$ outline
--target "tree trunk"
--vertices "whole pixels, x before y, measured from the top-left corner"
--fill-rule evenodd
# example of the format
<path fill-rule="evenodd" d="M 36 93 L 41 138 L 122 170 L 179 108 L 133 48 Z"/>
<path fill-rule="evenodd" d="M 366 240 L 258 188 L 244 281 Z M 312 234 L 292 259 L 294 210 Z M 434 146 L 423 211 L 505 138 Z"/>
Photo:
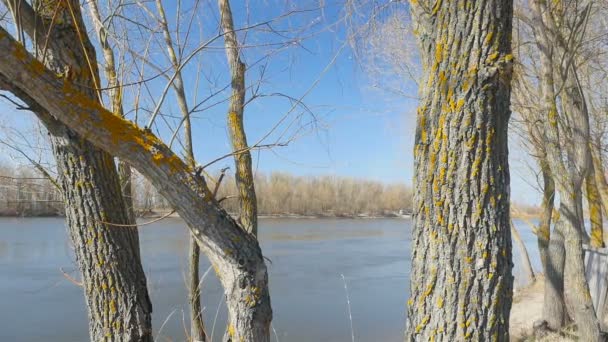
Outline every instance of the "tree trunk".
<path fill-rule="evenodd" d="M 43 108 L 36 112 L 48 129 L 66 207 L 66 218 L 70 237 L 82 276 L 89 319 L 89 330 L 91 341 L 101 341 L 110 337 L 117 341 L 152 341 L 151 317 L 152 307 L 147 291 L 145 274 L 141 265 L 138 234 L 136 228 L 115 228 L 101 222 L 124 224 L 132 223 L 124 201 L 113 157 L 84 140 L 75 132 L 48 116 Z M 46 43 L 36 47 L 40 58 L 46 66 L 57 74 L 75 81 L 87 100 L 98 102 L 98 76 L 95 51 L 89 40 L 81 34 L 85 31 L 78 0 L 68 1 L 49 1 L 39 2 L 35 14 L 25 2 L 12 2 L 13 7 L 27 12 L 35 18 L 34 22 L 25 17 L 28 34 L 36 41 Z M 48 29 L 36 32 L 34 24 Z"/>
<path fill-rule="evenodd" d="M 561 216 L 556 223 L 554 231 L 551 235 L 549 245 L 547 251 L 547 264 L 545 270 L 543 318 L 547 323 L 549 329 L 555 331 L 560 329 L 564 326 L 568 319 L 565 305 L 564 290 L 565 249 L 564 244 L 563 227 L 564 223 Z"/>
<path fill-rule="evenodd" d="M 417 34 L 425 73 L 418 112 L 415 151 L 415 184 L 411 282 L 411 296 L 408 302 L 406 340 L 508 340 L 509 317 L 513 284 L 509 208 L 509 181 L 507 139 L 507 125 L 510 114 L 511 47 L 512 1 L 482 0 L 468 3 L 427 1 L 410 2 L 415 30 Z"/>
<path fill-rule="evenodd" d="M 570 296 L 568 302 L 574 304 L 573 317 L 578 327 L 580 339 L 587 341 L 598 341 L 600 337 L 599 325 L 593 306 L 585 275 L 582 244 L 582 238 L 586 235 L 583 222 L 582 199 L 581 189 L 590 164 L 589 141 L 589 119 L 583 96 L 578 86 L 576 71 L 573 65 L 567 66 L 568 70 L 560 70 L 561 64 L 554 62 L 554 50 L 561 34 L 556 27 L 554 14 L 545 1 L 535 0 L 530 3 L 533 9 L 536 41 L 539 52 L 541 74 L 540 83 L 544 116 L 540 118 L 544 124 L 544 142 L 547 153 L 547 160 L 555 180 L 560 197 L 560 218 L 562 223 L 558 226 L 564 239 L 565 261 L 565 279 L 555 279 L 556 284 L 564 283 L 569 285 L 569 290 L 566 296 Z M 555 309 L 551 299 L 546 294 L 545 299 L 551 301 L 550 303 L 545 302 L 545 317 L 551 319 L 551 309 Z M 557 94 L 554 79 L 555 74 L 562 75 L 563 91 Z M 554 318 L 555 325 L 551 329 L 561 329 L 560 320 Z M 561 111 L 558 111 L 557 95 L 560 96 Z M 560 51 L 566 54 L 573 54 L 573 51 Z M 557 271 L 553 276 L 558 277 L 562 275 Z"/>
<path fill-rule="evenodd" d="M 183 117 L 184 156 L 189 167 L 194 168 L 196 164 L 193 149 L 192 135 L 190 115 L 181 72 L 179 62 L 174 47 L 165 12 L 161 0 L 156 0 L 156 4 L 159 15 L 159 19 L 168 54 L 172 65 L 176 73 L 173 85 L 176 95 L 177 102 Z M 199 341 L 206 341 L 206 337 L 201 305 L 201 296 L 199 283 L 200 253 L 200 249 L 196 241 L 196 237 L 191 234 L 189 238 L 189 252 L 188 256 L 189 264 L 189 293 L 191 324 L 191 340 L 196 342 Z"/>
<path fill-rule="evenodd" d="M 575 197 L 567 197 L 560 199 L 560 217 L 564 218 L 563 232 L 565 252 L 566 257 L 565 262 L 565 271 L 564 284 L 567 285 L 566 297 L 568 298 L 567 302 L 572 305 L 573 317 L 578 329 L 578 334 L 582 340 L 589 341 L 600 341 L 600 336 L 599 325 L 593 305 L 587 281 L 585 276 L 584 253 L 582 246 L 582 237 L 581 230 L 584 229 L 582 220 L 580 220 L 581 215 L 575 215 L 570 211 L 582 212 L 582 197 L 581 190 L 570 189 Z"/>
<path fill-rule="evenodd" d="M 196 237 L 199 245 L 216 269 L 227 296 L 228 318 L 231 323 L 229 330 L 234 341 L 255 342 L 268 342 L 272 313 L 268 288 L 268 278 L 267 269 L 257 240 L 248 233 L 220 207 L 207 185 L 205 179 L 188 166 L 154 135 L 117 116 L 103 108 L 99 103 L 82 94 L 69 79 L 59 77 L 36 60 L 0 26 L 0 84 L 0 88 L 10 91 L 31 105 L 37 105 L 47 110 L 50 114 L 97 146 L 128 162 L 150 181 L 164 198 L 174 207 Z"/>
<path fill-rule="evenodd" d="M 234 28 L 233 20 L 229 0 L 217 0 L 220 11 L 222 29 L 224 33 L 225 48 L 231 74 L 232 94 L 230 100 L 228 114 L 228 128 L 230 135 L 236 168 L 235 179 L 239 193 L 240 219 L 242 226 L 253 235 L 257 237 L 257 202 L 253 176 L 251 155 L 245 132 L 243 119 L 245 98 L 245 75 L 246 67 L 240 58 L 240 48 Z"/>
<path fill-rule="evenodd" d="M 110 107 L 113 113 L 121 117 L 125 117 L 123 108 L 122 97 L 123 88 L 118 78 L 117 71 L 117 66 L 115 61 L 114 52 L 108 40 L 108 33 L 104 25 L 98 9 L 98 5 L 96 1 L 91 1 L 87 4 L 90 11 L 91 18 L 96 30 L 102 50 L 105 63 L 103 69 L 108 83 L 107 86 L 110 103 Z M 118 172 L 123 196 L 129 217 L 132 224 L 136 224 L 136 216 L 134 210 L 132 192 L 132 171 L 130 167 L 125 161 L 118 160 Z"/>
<path fill-rule="evenodd" d="M 589 173 L 585 179 L 586 187 L 586 191 L 591 227 L 591 232 L 590 245 L 595 248 L 604 248 L 603 228 L 602 205 L 601 199 L 597 183 L 597 175 L 593 163 L 589 163 Z"/>
<path fill-rule="evenodd" d="M 549 260 L 548 251 L 551 235 L 551 221 L 554 209 L 555 186 L 552 174 L 546 158 L 546 154 L 542 152 L 539 162 L 543 179 L 543 197 L 541 205 L 541 214 L 537 236 L 537 240 L 540 258 L 544 274 L 547 276 L 550 271 L 549 266 Z"/>
<path fill-rule="evenodd" d="M 520 250 L 520 256 L 524 272 L 529 283 L 535 283 L 536 279 L 530 259 L 528 254 L 527 249 L 517 229 L 511 220 L 511 231 L 512 235 Z"/>

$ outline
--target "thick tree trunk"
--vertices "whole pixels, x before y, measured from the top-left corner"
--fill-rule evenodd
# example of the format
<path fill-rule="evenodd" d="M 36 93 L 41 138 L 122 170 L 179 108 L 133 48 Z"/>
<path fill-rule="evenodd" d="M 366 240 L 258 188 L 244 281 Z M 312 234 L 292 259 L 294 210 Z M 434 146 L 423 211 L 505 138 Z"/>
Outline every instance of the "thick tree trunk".
<path fill-rule="evenodd" d="M 116 341 L 152 341 L 151 316 L 152 306 L 148 296 L 145 277 L 140 258 L 138 234 L 136 228 L 116 228 L 103 223 L 131 224 L 133 220 L 125 204 L 113 157 L 84 140 L 74 131 L 49 117 L 43 108 L 37 114 L 48 129 L 66 207 L 66 219 L 77 262 L 81 271 L 89 318 L 89 330 L 91 341 L 101 341 L 110 338 Z M 13 7 L 37 16 L 36 23 L 26 22 L 28 34 L 44 46 L 36 46 L 40 58 L 47 67 L 58 74 L 75 81 L 88 100 L 98 102 L 98 76 L 95 51 L 89 40 L 81 34 L 85 30 L 78 1 L 56 1 L 39 2 L 35 13 L 23 2 L 12 2 Z M 33 32 L 35 26 L 52 29 L 42 31 L 46 38 L 39 41 L 41 32 Z"/>
<path fill-rule="evenodd" d="M 152 306 L 147 293 L 146 280 L 140 258 L 137 228 L 111 227 L 100 222 L 111 222 L 121 224 L 131 224 L 120 190 L 120 185 L 112 157 L 75 136 L 67 129 L 62 129 L 64 135 L 54 130 L 51 139 L 66 205 L 66 217 L 77 262 L 81 271 L 90 321 L 89 328 L 91 341 L 103 341 L 109 337 L 114 341 L 152 341 L 151 318 Z"/>
<path fill-rule="evenodd" d="M 513 238 L 517 244 L 519 248 L 520 252 L 520 257 L 522 265 L 524 272 L 529 283 L 534 283 L 536 280 L 535 274 L 528 254 L 527 249 L 518 231 L 513 222 L 511 222 L 511 231 Z"/>
<path fill-rule="evenodd" d="M 251 154 L 247 141 L 243 121 L 245 98 L 245 77 L 246 65 L 241 61 L 239 45 L 235 31 L 229 0 L 217 0 L 220 11 L 222 29 L 224 33 L 225 49 L 231 73 L 232 94 L 230 100 L 228 114 L 228 128 L 230 135 L 236 168 L 235 179 L 239 193 L 240 219 L 242 226 L 253 235 L 257 237 L 257 203 L 252 166 Z"/>
<path fill-rule="evenodd" d="M 222 209 L 214 198 L 204 179 L 182 161 L 157 137 L 104 109 L 100 104 L 79 92 L 69 79 L 59 77 L 36 60 L 0 26 L 0 83 L 0 88 L 11 91 L 29 104 L 39 106 L 47 110 L 50 114 L 97 146 L 111 152 L 126 161 L 144 175 L 174 207 L 196 237 L 202 251 L 207 255 L 217 271 L 227 297 L 228 318 L 231 323 L 230 330 L 233 340 L 248 342 L 268 342 L 272 313 L 269 294 L 267 269 L 257 239 L 247 232 Z"/>
<path fill-rule="evenodd" d="M 511 47 L 512 1 L 482 0 L 468 3 L 427 1 L 411 2 L 414 28 L 418 35 L 425 75 L 418 112 L 415 154 L 415 172 L 414 221 L 412 247 L 411 294 L 408 304 L 406 340 L 507 340 L 513 286 L 509 208 L 509 182 L 507 136 L 507 125 L 510 114 Z"/>

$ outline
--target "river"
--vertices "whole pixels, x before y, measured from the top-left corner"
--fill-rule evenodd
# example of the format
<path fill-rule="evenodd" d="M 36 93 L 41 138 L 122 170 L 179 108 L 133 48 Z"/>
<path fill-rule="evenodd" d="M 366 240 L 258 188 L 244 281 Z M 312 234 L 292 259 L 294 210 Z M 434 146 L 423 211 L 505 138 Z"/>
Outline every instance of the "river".
<path fill-rule="evenodd" d="M 272 341 L 351 341 L 350 305 L 355 341 L 402 341 L 409 282 L 411 221 L 406 219 L 260 219 L 259 238 L 265 255 L 269 260 L 270 287 L 274 317 Z M 88 341 L 87 319 L 82 290 L 63 276 L 60 269 L 78 279 L 78 274 L 63 218 L 0 218 L 0 341 Z M 141 251 L 153 307 L 153 324 L 157 341 L 181 341 L 185 339 L 184 322 L 188 323 L 188 304 L 185 285 L 188 244 L 186 227 L 181 219 L 168 219 L 140 228 Z M 214 327 L 214 340 L 219 342 L 225 326 L 225 308 L 219 283 L 212 270 L 204 281 L 203 290 L 204 313 L 207 329 Z M 516 221 L 537 271 L 540 267 L 534 234 L 524 225 Z M 519 275 L 519 252 L 514 244 L 514 275 Z M 201 275 L 210 267 L 204 259 L 201 263 Z"/>

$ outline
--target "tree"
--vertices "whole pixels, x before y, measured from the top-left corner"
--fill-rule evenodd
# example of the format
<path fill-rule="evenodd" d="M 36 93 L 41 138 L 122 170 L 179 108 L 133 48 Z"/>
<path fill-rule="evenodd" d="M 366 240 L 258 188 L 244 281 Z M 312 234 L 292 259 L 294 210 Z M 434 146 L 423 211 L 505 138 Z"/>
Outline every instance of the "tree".
<path fill-rule="evenodd" d="M 28 104 L 49 131 L 64 199 L 69 232 L 83 280 L 83 284 L 89 317 L 89 332 L 92 340 L 103 340 L 109 335 L 124 341 L 152 341 L 151 316 L 152 308 L 147 291 L 145 275 L 140 260 L 138 236 L 136 228 L 115 229 L 104 223 L 132 224 L 132 216 L 126 207 L 112 155 L 102 151 L 83 139 L 82 135 L 59 122 L 25 92 L 16 91 L 16 95 Z M 74 83 L 82 98 L 93 103 L 99 104 L 99 79 L 94 48 L 86 36 L 78 1 L 38 1 L 35 11 L 24 0 L 3 1 L 12 11 L 19 29 L 23 29 L 30 37 L 40 60 L 37 64 L 44 70 L 49 69 Z M 10 82 L 10 78 L 2 77 L 0 83 Z"/>
<path fill-rule="evenodd" d="M 472 2 L 452 2 L 422 1 L 410 2 L 412 19 L 420 48 L 424 74 L 421 84 L 415 143 L 414 214 L 412 247 L 411 294 L 408 304 L 406 340 L 508 340 L 509 315 L 513 282 L 509 209 L 509 177 L 507 152 L 507 130 L 510 113 L 511 47 L 512 1 L 483 0 Z"/>
<path fill-rule="evenodd" d="M 578 57 L 577 46 L 583 39 L 592 3 L 580 7 L 577 1 L 569 4 L 549 3 L 535 0 L 530 3 L 533 11 L 532 23 L 535 30 L 535 37 L 540 59 L 540 81 L 541 107 L 543 127 L 543 141 L 546 147 L 547 161 L 555 180 L 557 190 L 560 195 L 559 216 L 549 247 L 549 256 L 555 265 L 555 276 L 546 282 L 544 316 L 548 318 L 549 328 L 560 329 L 566 321 L 565 309 L 554 299 L 564 295 L 553 291 L 563 291 L 565 283 L 572 284 L 570 294 L 574 304 L 573 315 L 582 340 L 597 341 L 600 337 L 599 326 L 585 276 L 582 241 L 586 234 L 583 223 L 582 192 L 583 183 L 588 174 L 590 162 L 589 139 L 589 116 L 585 99 L 579 79 L 577 61 Z M 557 18 L 571 23 L 567 25 L 557 24 Z"/>
<path fill-rule="evenodd" d="M 231 140 L 236 170 L 235 177 L 239 195 L 240 213 L 240 220 L 243 227 L 253 235 L 257 237 L 257 203 L 251 157 L 250 148 L 247 142 L 243 121 L 245 102 L 245 76 L 246 66 L 240 58 L 240 49 L 234 26 L 230 4 L 228 0 L 218 0 L 221 20 L 221 26 L 224 33 L 225 50 L 231 74 L 231 84 L 232 90 L 227 117 L 228 121 L 228 128 Z"/>
<path fill-rule="evenodd" d="M 126 161 L 149 179 L 158 190 L 176 209 L 196 237 L 201 249 L 208 257 L 216 270 L 227 296 L 228 317 L 231 324 L 228 329 L 232 339 L 246 341 L 268 341 L 272 313 L 268 288 L 268 274 L 258 242 L 224 211 L 215 200 L 204 178 L 178 157 L 152 133 L 144 130 L 104 109 L 99 103 L 84 96 L 68 78 L 60 77 L 33 58 L 4 28 L 0 28 L 0 76 L 3 88 L 12 92 L 32 105 L 37 104 L 63 123 L 99 147 Z"/>

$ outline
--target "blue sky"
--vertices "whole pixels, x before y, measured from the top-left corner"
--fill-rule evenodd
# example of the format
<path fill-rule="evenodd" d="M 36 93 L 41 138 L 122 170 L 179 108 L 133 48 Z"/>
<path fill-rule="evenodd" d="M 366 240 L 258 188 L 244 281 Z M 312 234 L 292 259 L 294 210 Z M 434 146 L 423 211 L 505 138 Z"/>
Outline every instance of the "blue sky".
<path fill-rule="evenodd" d="M 259 172 L 283 171 L 298 175 L 323 175 L 328 174 L 411 184 L 413 176 L 413 144 L 416 101 L 389 95 L 374 88 L 370 78 L 362 70 L 360 62 L 345 41 L 347 34 L 343 21 L 344 11 L 341 2 L 334 2 L 320 10 L 317 1 L 290 2 L 270 0 L 249 2 L 249 12 L 244 2 L 232 1 L 236 28 L 271 20 L 273 29 L 281 32 L 280 36 L 262 27 L 238 35 L 248 47 L 243 50 L 244 61 L 250 66 L 247 75 L 248 85 L 256 85 L 264 66 L 264 76 L 259 88 L 263 96 L 246 106 L 245 121 L 249 143 L 253 144 L 268 133 L 281 119 L 286 118 L 262 144 L 272 144 L 287 129 L 285 138 L 297 136 L 288 146 L 256 151 L 253 155 L 254 165 Z M 183 69 L 190 108 L 200 99 L 226 86 L 229 82 L 222 40 L 218 39 Z M 229 94 L 225 91 L 208 102 L 218 104 L 202 112 L 193 114 L 193 133 L 196 158 L 200 165 L 230 152 L 225 122 L 227 103 L 220 101 Z M 532 179 L 517 144 L 511 143 L 512 197 L 515 201 L 531 204 L 538 204 L 538 195 L 527 183 Z M 217 9 L 213 0 L 195 9 L 202 13 L 195 22 L 202 22 L 190 36 L 185 55 L 201 42 L 217 34 Z M 170 140 L 171 129 L 179 121 L 168 116 L 181 116 L 173 95 L 170 91 L 161 109 L 165 121 L 158 118 L 153 129 L 166 141 Z M 0 103 L 0 119 L 4 125 L 22 129 L 35 126 L 35 120 L 29 115 L 15 110 L 3 99 Z M 149 98 L 140 98 L 139 124 L 145 124 L 148 119 L 142 109 L 152 110 L 156 105 L 150 99 L 157 99 L 168 81 L 161 76 L 148 83 Z M 152 44 L 150 59 L 158 65 L 168 66 L 163 45 Z M 145 41 L 130 27 L 132 37 L 127 44 L 132 50 L 144 51 Z M 194 8 L 190 1 L 184 1 L 180 38 L 184 39 L 185 26 Z M 312 113 L 307 113 L 298 108 L 290 113 L 292 102 L 276 93 L 302 99 Z M 125 88 L 125 110 L 134 109 L 136 86 Z M 269 42 L 289 42 L 296 36 L 307 37 L 296 44 L 286 44 L 277 52 L 277 48 L 260 45 Z M 175 9 L 168 0 L 164 2 L 172 31 L 177 23 Z M 234 165 L 229 157 L 213 165 L 213 169 Z M 290 11 L 304 9 L 308 11 L 272 20 Z M 126 72 L 128 80 L 137 80 L 135 72 Z M 133 65 L 135 59 L 127 56 L 125 65 Z M 359 22 L 366 21 L 366 14 L 353 18 Z M 152 68 L 146 68 L 146 75 L 151 76 L 156 73 Z M 142 14 L 133 10 L 133 17 Z M 273 57 L 261 58 L 271 52 Z"/>

